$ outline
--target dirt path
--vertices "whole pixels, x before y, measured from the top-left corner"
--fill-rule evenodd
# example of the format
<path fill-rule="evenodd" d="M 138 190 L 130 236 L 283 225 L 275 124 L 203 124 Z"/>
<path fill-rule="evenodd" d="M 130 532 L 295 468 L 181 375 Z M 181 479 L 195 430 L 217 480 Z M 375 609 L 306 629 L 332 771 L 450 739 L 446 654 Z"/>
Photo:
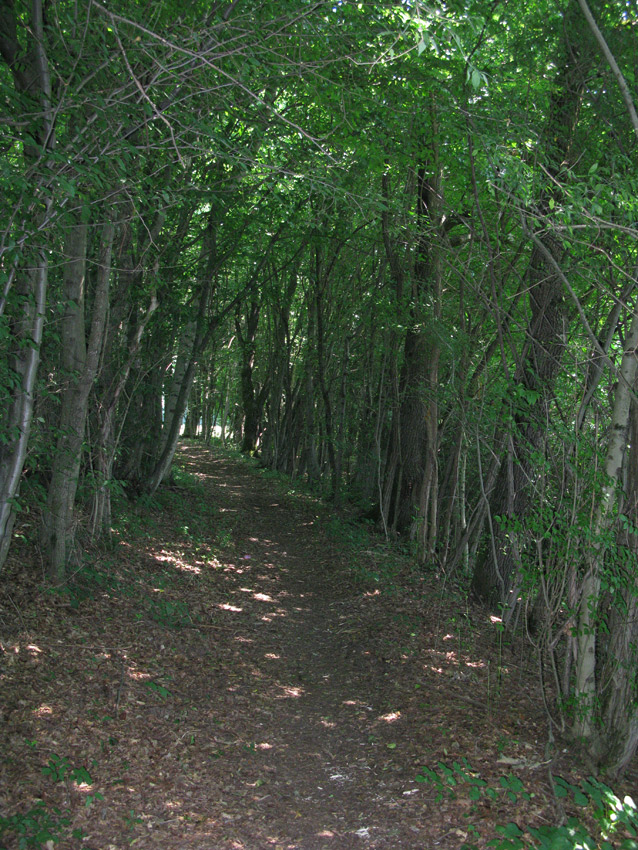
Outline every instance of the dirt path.
<path fill-rule="evenodd" d="M 422 800 L 416 801 L 415 765 L 394 760 L 396 725 L 404 725 L 388 660 L 375 655 L 367 633 L 374 625 L 373 613 L 365 610 L 372 597 L 353 594 L 340 556 L 321 528 L 311 507 L 293 510 L 291 501 L 273 494 L 272 483 L 259 481 L 252 470 L 233 464 L 230 470 L 223 462 L 205 463 L 199 452 L 190 463 L 216 492 L 226 514 L 238 513 L 246 541 L 240 558 L 241 580 L 233 582 L 232 603 L 226 609 L 238 619 L 234 640 L 240 645 L 238 679 L 229 697 L 240 704 L 234 723 L 237 736 L 250 747 L 226 794 L 248 806 L 227 817 L 226 829 L 228 846 L 297 848 L 424 847 L 426 832 L 414 822 L 428 817 Z"/>
<path fill-rule="evenodd" d="M 0 599 L 0 625 L 3 629 L 6 753 L 0 777 L 4 812 L 24 813 L 40 798 L 49 816 L 49 831 L 60 848 L 186 850 L 360 850 L 458 848 L 465 842 L 484 847 L 494 824 L 528 816 L 531 804 L 519 798 L 514 811 L 504 798 L 472 800 L 462 781 L 454 794 L 415 779 L 422 767 L 468 759 L 471 769 L 499 788 L 498 777 L 515 767 L 528 788 L 541 792 L 547 781 L 543 767 L 544 725 L 541 707 L 535 702 L 527 662 L 500 649 L 484 613 L 481 627 L 437 584 L 416 583 L 407 591 L 390 595 L 352 581 L 348 552 L 329 533 L 330 513 L 311 498 L 294 497 L 248 464 L 190 444 L 181 451 L 181 463 L 201 483 L 195 493 L 184 488 L 167 495 L 125 533 L 111 562 L 96 564 L 69 594 L 33 601 L 39 590 L 18 585 Z M 380 541 L 359 556 L 373 573 L 387 555 Z M 17 833 L 5 832 L 7 850 L 19 846 Z M 67 761 L 67 770 L 51 775 L 52 761 Z M 80 765 L 90 773 L 91 785 L 81 784 Z M 534 816 L 544 818 L 547 809 L 536 805 Z"/>

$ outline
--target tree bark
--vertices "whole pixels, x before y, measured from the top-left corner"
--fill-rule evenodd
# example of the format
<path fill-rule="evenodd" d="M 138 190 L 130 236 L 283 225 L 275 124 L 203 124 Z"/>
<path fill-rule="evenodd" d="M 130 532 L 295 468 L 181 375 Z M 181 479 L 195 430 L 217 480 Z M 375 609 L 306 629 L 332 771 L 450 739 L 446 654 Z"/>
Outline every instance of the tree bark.
<path fill-rule="evenodd" d="M 601 600 L 601 573 L 605 548 L 600 538 L 610 521 L 620 480 L 627 443 L 632 394 L 638 370 L 638 310 L 634 310 L 632 324 L 626 341 L 615 393 L 610 435 L 605 464 L 605 481 L 602 487 L 592 528 L 592 539 L 588 546 L 586 572 L 581 585 L 580 602 L 577 618 L 577 655 L 575 669 L 575 691 L 578 713 L 574 728 L 575 734 L 592 741 L 596 732 L 594 724 L 597 694 L 596 671 L 598 627 L 597 619 Z"/>
<path fill-rule="evenodd" d="M 70 290 L 67 294 L 70 303 L 72 293 L 78 298 L 75 315 L 70 316 L 62 342 L 72 350 L 69 360 L 74 360 L 77 377 L 68 387 L 63 397 L 59 428 L 60 432 L 56 448 L 46 508 L 43 515 L 42 541 L 50 579 L 59 583 L 65 579 L 67 563 L 74 539 L 74 508 L 88 408 L 89 394 L 98 371 L 109 301 L 109 286 L 111 274 L 111 259 L 115 228 L 111 222 L 104 225 L 97 264 L 96 282 L 88 343 L 84 346 L 84 300 L 83 287 L 86 250 L 86 225 L 79 226 L 77 233 L 71 236 L 70 241 L 75 261 L 68 278 Z"/>
<path fill-rule="evenodd" d="M 14 289 L 15 312 L 10 324 L 7 358 L 10 370 L 17 378 L 9 392 L 4 412 L 0 414 L 0 425 L 5 437 L 0 448 L 0 570 L 4 565 L 10 546 L 21 477 L 25 461 L 33 414 L 35 383 L 40 356 L 48 281 L 48 252 L 41 246 L 33 249 L 29 256 L 24 258 L 16 275 Z M 54 146 L 54 133 L 50 73 L 45 47 L 42 0 L 32 0 L 26 51 L 20 56 L 14 4 L 6 4 L 0 11 L 0 51 L 13 77 L 16 92 L 29 98 L 31 103 L 24 113 L 33 114 L 33 101 L 38 104 L 37 117 L 24 134 L 24 158 L 29 167 L 38 162 L 45 167 L 48 155 Z M 40 193 L 41 179 L 37 178 L 32 187 L 33 202 L 28 213 L 36 220 L 36 229 L 49 219 L 53 204 L 50 196 Z"/>
<path fill-rule="evenodd" d="M 526 336 L 529 342 L 514 376 L 513 397 L 513 426 L 507 460 L 502 466 L 490 505 L 491 515 L 500 518 L 500 524 L 494 528 L 495 539 L 484 545 L 476 564 L 472 580 L 472 590 L 475 596 L 497 610 L 502 609 L 505 623 L 509 622 L 517 606 L 523 539 L 517 529 L 524 524 L 532 506 L 533 482 L 536 466 L 536 455 L 542 448 L 548 427 L 550 402 L 556 377 L 559 371 L 565 346 L 566 310 L 562 278 L 558 271 L 564 253 L 560 240 L 545 226 L 532 248 L 528 270 L 530 320 Z M 579 42 L 582 26 L 575 0 L 571 0 L 565 15 L 565 34 L 564 53 L 555 91 L 551 97 L 548 123 L 544 131 L 545 166 L 552 176 L 574 160 L 573 145 L 587 69 L 591 66 L 593 57 L 586 38 Z M 547 222 L 550 209 L 550 196 L 546 192 L 539 200 L 539 212 Z"/>
<path fill-rule="evenodd" d="M 417 542 L 419 562 L 423 562 L 432 553 L 436 532 L 436 513 L 434 508 L 438 475 L 436 453 L 438 418 L 438 375 L 439 345 L 430 325 L 438 319 L 440 308 L 440 280 L 436 248 L 433 243 L 436 231 L 440 178 L 440 166 L 435 151 L 432 167 L 420 166 L 416 176 L 417 212 L 417 257 L 415 262 L 407 328 L 403 349 L 403 361 L 398 390 L 399 402 L 393 413 L 390 450 L 386 468 L 382 503 L 384 526 L 399 534 L 407 534 Z M 384 221 L 384 241 L 398 296 L 402 293 L 404 277 Z"/>

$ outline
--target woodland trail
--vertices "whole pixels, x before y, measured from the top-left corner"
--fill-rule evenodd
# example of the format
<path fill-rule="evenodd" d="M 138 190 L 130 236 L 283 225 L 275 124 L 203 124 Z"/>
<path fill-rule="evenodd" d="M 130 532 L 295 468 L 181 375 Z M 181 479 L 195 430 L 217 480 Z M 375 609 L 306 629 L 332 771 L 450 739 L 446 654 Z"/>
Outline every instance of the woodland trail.
<path fill-rule="evenodd" d="M 532 690 L 530 664 L 499 647 L 483 611 L 481 626 L 438 584 L 415 576 L 408 590 L 380 593 L 373 580 L 355 583 L 349 560 L 355 555 L 334 535 L 345 528 L 314 498 L 292 494 L 248 463 L 191 443 L 180 450 L 180 464 L 199 484 L 180 489 L 122 536 L 113 560 L 68 596 L 55 596 L 40 608 L 27 598 L 0 598 L 5 656 L 5 741 L 8 753 L 1 774 L 3 811 L 15 813 L 37 799 L 69 816 L 68 830 L 61 829 L 59 848 L 174 850 L 368 850 L 458 848 L 466 841 L 481 848 L 492 835 L 492 824 L 514 819 L 505 799 L 474 801 L 464 789 L 453 795 L 415 779 L 421 768 L 467 759 L 473 771 L 494 783 L 514 765 L 528 787 L 543 797 L 548 775 L 543 768 L 544 720 Z M 41 773 L 52 757 L 89 770 L 93 785 Z M 381 540 L 373 540 L 357 554 L 357 569 L 374 573 L 390 555 Z M 547 809 L 518 800 L 515 815 L 545 819 Z M 67 836 L 71 828 L 83 829 L 81 840 Z M 7 850 L 17 845 L 4 835 Z"/>

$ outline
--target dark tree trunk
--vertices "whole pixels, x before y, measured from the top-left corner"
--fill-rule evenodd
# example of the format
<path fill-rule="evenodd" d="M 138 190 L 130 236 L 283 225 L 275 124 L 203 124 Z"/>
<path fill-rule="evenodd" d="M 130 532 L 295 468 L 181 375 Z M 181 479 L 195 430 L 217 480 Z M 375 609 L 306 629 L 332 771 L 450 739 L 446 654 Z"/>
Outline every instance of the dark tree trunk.
<path fill-rule="evenodd" d="M 254 297 L 250 302 L 246 314 L 245 322 L 243 327 L 238 318 L 236 322 L 236 329 L 241 351 L 241 361 L 240 380 L 242 405 L 244 414 L 243 433 L 241 447 L 241 453 L 253 454 L 257 446 L 264 395 L 255 388 L 253 377 L 256 349 L 256 339 L 260 313 L 260 304 Z"/>
<path fill-rule="evenodd" d="M 502 465 L 490 504 L 491 516 L 502 518 L 500 525 L 493 525 L 494 537 L 484 546 L 476 564 L 472 582 L 473 594 L 495 609 L 505 605 L 504 617 L 507 622 L 515 609 L 518 596 L 522 539 L 513 526 L 522 527 L 531 508 L 538 452 L 542 450 L 548 427 L 550 402 L 565 348 L 566 310 L 562 279 L 555 268 L 563 259 L 563 247 L 558 238 L 545 228 L 539 235 L 542 248 L 535 244 L 532 250 L 528 272 L 530 318 L 527 333 L 528 344 L 514 378 L 513 395 L 514 424 L 506 460 Z M 549 173 L 555 174 L 573 159 L 573 143 L 587 71 L 592 59 L 591 49 L 577 41 L 579 22 L 577 4 L 572 0 L 566 13 L 564 54 L 554 93 L 551 98 L 548 122 L 544 132 L 544 153 Z M 539 213 L 546 219 L 550 210 L 550 194 L 545 194 L 539 201 Z"/>
<path fill-rule="evenodd" d="M 403 363 L 398 386 L 399 402 L 393 413 L 390 448 L 385 473 L 384 495 L 381 507 L 384 513 L 384 526 L 400 534 L 407 534 L 418 543 L 420 560 L 431 553 L 435 532 L 436 520 L 431 515 L 437 479 L 436 454 L 438 361 L 439 346 L 429 324 L 438 317 L 440 306 L 440 283 L 436 263 L 436 250 L 432 241 L 436 226 L 439 189 L 439 166 L 435 155 L 432 168 L 420 167 L 416 176 L 418 239 L 418 251 L 413 273 L 408 323 L 403 349 Z M 400 263 L 387 232 L 387 222 L 383 221 L 384 241 L 399 300 L 402 294 L 404 277 L 400 269 Z"/>

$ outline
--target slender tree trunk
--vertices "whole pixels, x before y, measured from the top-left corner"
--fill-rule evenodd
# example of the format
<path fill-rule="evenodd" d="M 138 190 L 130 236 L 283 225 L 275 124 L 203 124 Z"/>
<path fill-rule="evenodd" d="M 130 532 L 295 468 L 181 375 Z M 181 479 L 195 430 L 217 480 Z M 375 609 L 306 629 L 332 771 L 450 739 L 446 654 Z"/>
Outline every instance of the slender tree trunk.
<path fill-rule="evenodd" d="M 262 405 L 260 401 L 263 396 L 255 388 L 253 374 L 256 350 L 256 339 L 260 313 L 260 304 L 253 296 L 247 310 L 245 325 L 243 329 L 239 319 L 236 320 L 236 329 L 242 358 L 240 374 L 241 396 L 244 415 L 244 422 L 241 452 L 251 454 L 256 450 L 259 432 Z"/>
<path fill-rule="evenodd" d="M 148 323 L 158 306 L 157 298 L 153 292 L 148 306 L 140 318 L 133 332 L 129 337 L 128 349 L 125 360 L 117 375 L 113 375 L 100 400 L 97 410 L 97 430 L 93 452 L 94 472 L 97 482 L 92 504 L 90 528 L 92 537 L 97 538 L 109 533 L 111 525 L 111 484 L 118 437 L 116 416 L 119 402 L 138 354 L 142 339 Z"/>
<path fill-rule="evenodd" d="M 67 243 L 74 259 L 67 275 L 67 316 L 63 326 L 63 346 L 69 347 L 69 355 L 65 358 L 67 371 L 73 370 L 76 374 L 63 396 L 59 428 L 60 434 L 56 448 L 46 508 L 43 515 L 42 545 L 45 551 L 50 579 L 59 582 L 64 581 L 67 562 L 73 542 L 74 507 L 88 407 L 89 394 L 97 374 L 106 321 L 114 228 L 112 223 L 104 225 L 99 254 L 88 346 L 84 342 L 84 278 L 86 251 L 86 225 L 77 225 Z"/>
<path fill-rule="evenodd" d="M 197 328 L 196 320 L 190 320 L 186 325 L 180 338 L 176 360 L 172 373 L 168 392 L 165 397 L 163 425 L 159 448 L 159 453 L 163 452 L 167 443 L 173 421 L 175 417 L 180 393 L 189 363 L 192 358 Z"/>
<path fill-rule="evenodd" d="M 169 475 L 172 462 L 177 447 L 182 421 L 185 413 L 197 366 L 197 362 L 202 350 L 206 332 L 206 320 L 211 284 L 210 279 L 205 281 L 202 287 L 198 304 L 197 318 L 190 348 L 174 403 L 170 418 L 165 418 L 162 434 L 162 450 L 153 470 L 146 483 L 145 489 L 151 494 L 155 492 L 161 483 Z"/>
<path fill-rule="evenodd" d="M 23 274 L 16 287 L 19 296 L 24 291 L 22 312 L 12 329 L 12 341 L 16 349 L 10 360 L 11 369 L 19 380 L 12 393 L 3 423 L 7 441 L 0 447 L 0 570 L 4 564 L 10 546 L 20 482 L 25 460 L 33 413 L 34 393 L 44 321 L 47 285 L 48 259 L 45 251 L 39 251 L 33 269 Z"/>
<path fill-rule="evenodd" d="M 34 390 L 42 342 L 48 279 L 48 252 L 43 244 L 34 247 L 23 260 L 17 273 L 13 296 L 16 311 L 10 323 L 7 356 L 8 363 L 17 380 L 9 392 L 5 410 L 0 415 L 0 425 L 4 431 L 0 454 L 0 570 L 4 565 L 10 546 L 21 477 L 26 457 L 34 406 Z M 34 115 L 33 103 L 38 105 L 33 125 L 26 129 L 23 148 L 25 161 L 29 167 L 39 163 L 41 172 L 46 166 L 48 155 L 54 146 L 54 132 L 50 72 L 45 47 L 42 0 L 32 0 L 28 25 L 24 27 L 26 35 L 26 50 L 21 54 L 17 33 L 16 13 L 12 2 L 0 11 L 0 21 L 3 31 L 0 41 L 0 51 L 12 75 L 16 92 L 29 98 L 24 114 Z M 35 222 L 35 232 L 50 218 L 53 205 L 50 197 L 40 203 L 39 180 L 32 187 L 34 200 L 28 213 Z"/>
<path fill-rule="evenodd" d="M 627 443 L 632 393 L 638 369 L 638 309 L 634 310 L 630 331 L 625 342 L 625 347 L 615 393 L 610 436 L 605 464 L 605 481 L 602 487 L 592 528 L 592 537 L 587 550 L 586 574 L 581 584 L 580 603 L 577 618 L 577 655 L 575 669 L 575 691 L 578 713 L 574 728 L 575 734 L 592 742 L 596 733 L 594 722 L 598 691 L 596 679 L 597 644 L 599 626 L 597 619 L 601 601 L 601 581 L 602 565 L 605 549 L 601 539 L 612 520 L 612 513 L 620 480 Z"/>

